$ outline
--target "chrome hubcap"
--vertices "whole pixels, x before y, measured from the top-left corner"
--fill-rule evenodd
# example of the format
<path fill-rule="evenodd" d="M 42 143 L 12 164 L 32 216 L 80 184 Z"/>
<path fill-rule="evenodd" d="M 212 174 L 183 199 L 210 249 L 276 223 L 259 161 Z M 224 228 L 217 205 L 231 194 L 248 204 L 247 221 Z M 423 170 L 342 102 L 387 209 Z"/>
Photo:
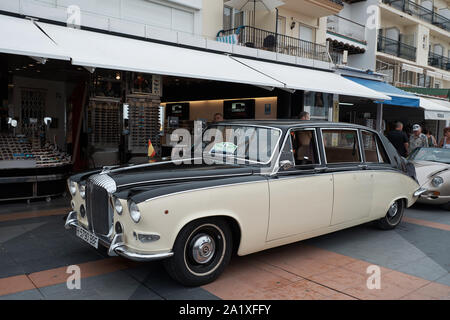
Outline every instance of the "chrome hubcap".
<path fill-rule="evenodd" d="M 211 260 L 214 255 L 215 249 L 215 243 L 213 238 L 206 234 L 200 234 L 193 240 L 192 253 L 193 258 L 196 263 L 202 264 L 206 264 Z"/>
<path fill-rule="evenodd" d="M 393 217 L 397 214 L 398 210 L 398 205 L 396 201 L 394 204 L 392 204 L 388 211 L 388 215 L 391 217 Z"/>

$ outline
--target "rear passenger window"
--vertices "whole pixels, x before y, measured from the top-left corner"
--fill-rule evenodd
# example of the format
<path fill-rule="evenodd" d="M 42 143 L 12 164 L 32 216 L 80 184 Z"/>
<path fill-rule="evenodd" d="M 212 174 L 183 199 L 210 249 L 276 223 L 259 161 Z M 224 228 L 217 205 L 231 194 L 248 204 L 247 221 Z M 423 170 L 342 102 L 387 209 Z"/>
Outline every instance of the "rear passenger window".
<path fill-rule="evenodd" d="M 376 135 L 372 132 L 362 131 L 363 147 L 366 162 L 375 163 L 383 163 L 388 162 L 387 159 L 386 154 L 382 145 L 380 141 Z"/>
<path fill-rule="evenodd" d="M 376 139 L 373 133 L 372 133 L 364 131 L 362 133 L 363 145 L 364 153 L 366 162 L 378 163 L 379 161 L 379 157 L 377 147 Z"/>
<path fill-rule="evenodd" d="M 324 148 L 325 148 L 325 154 L 327 163 L 350 163 L 361 162 L 361 157 L 359 149 L 358 135 L 356 130 L 342 129 L 323 129 L 322 132 Z"/>

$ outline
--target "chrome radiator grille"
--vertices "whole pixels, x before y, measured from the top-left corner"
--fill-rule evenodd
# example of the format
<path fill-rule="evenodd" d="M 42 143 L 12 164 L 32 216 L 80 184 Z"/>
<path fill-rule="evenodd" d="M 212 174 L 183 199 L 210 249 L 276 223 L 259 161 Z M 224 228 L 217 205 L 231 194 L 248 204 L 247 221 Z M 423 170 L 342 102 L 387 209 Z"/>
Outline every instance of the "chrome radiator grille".
<path fill-rule="evenodd" d="M 115 184 L 113 179 L 106 175 L 94 175 L 87 180 L 86 187 L 86 212 L 89 224 L 89 228 L 98 235 L 109 236 L 113 223 L 113 210 L 110 203 L 108 192 L 115 192 Z"/>

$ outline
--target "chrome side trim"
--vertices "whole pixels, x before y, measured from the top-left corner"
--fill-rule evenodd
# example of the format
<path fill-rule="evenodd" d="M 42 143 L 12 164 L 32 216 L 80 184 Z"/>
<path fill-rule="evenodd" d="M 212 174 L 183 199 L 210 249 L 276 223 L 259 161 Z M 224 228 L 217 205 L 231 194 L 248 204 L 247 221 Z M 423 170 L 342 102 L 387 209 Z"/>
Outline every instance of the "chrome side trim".
<path fill-rule="evenodd" d="M 117 186 L 120 187 L 124 187 L 132 185 L 136 185 L 154 182 L 159 182 L 164 181 L 168 182 L 172 181 L 185 180 L 199 179 L 216 178 L 226 177 L 245 176 L 250 176 L 256 174 L 254 173 L 240 173 L 238 174 L 231 174 L 219 175 L 201 176 L 197 176 L 183 177 L 177 178 L 157 179 L 151 180 L 133 183 L 124 184 Z"/>

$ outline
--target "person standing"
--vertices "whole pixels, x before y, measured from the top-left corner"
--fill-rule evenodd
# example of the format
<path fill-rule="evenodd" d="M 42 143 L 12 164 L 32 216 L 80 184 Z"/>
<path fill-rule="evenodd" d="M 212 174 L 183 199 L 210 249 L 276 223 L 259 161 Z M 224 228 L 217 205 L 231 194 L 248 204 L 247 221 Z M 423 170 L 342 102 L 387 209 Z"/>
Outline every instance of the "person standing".
<path fill-rule="evenodd" d="M 426 135 L 428 143 L 428 147 L 437 147 L 437 143 L 435 138 L 428 129 L 424 128 L 423 131 L 424 134 Z"/>
<path fill-rule="evenodd" d="M 449 148 L 450 150 L 450 127 L 446 127 L 445 129 L 444 127 L 444 136 L 441 140 L 439 144 L 439 147 L 444 148 Z"/>
<path fill-rule="evenodd" d="M 414 124 L 412 128 L 413 129 L 413 133 L 410 137 L 409 144 L 409 153 L 410 153 L 415 149 L 421 147 L 428 147 L 428 140 L 426 136 L 422 133 L 422 129 L 420 125 L 416 124 Z"/>
<path fill-rule="evenodd" d="M 388 139 L 396 149 L 401 156 L 406 157 L 409 144 L 408 142 L 408 138 L 407 134 L 403 131 L 403 124 L 399 121 L 395 123 L 395 127 L 393 131 L 388 132 L 387 137 Z"/>

